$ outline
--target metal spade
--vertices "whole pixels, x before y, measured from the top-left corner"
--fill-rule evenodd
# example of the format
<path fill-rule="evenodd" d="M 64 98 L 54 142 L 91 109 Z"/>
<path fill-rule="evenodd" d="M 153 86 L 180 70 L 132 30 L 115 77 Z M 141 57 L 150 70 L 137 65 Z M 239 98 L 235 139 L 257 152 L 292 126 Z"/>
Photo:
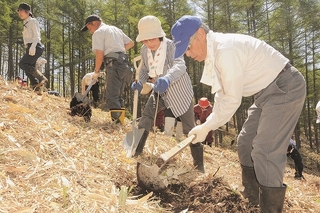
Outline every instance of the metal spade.
<path fill-rule="evenodd" d="M 126 152 L 126 156 L 127 158 L 131 158 L 135 153 L 137 147 L 144 131 L 144 129 L 139 129 L 136 127 L 137 115 L 138 95 L 138 90 L 135 90 L 134 92 L 133 111 L 132 130 L 126 134 L 126 136 L 123 141 L 123 146 Z M 142 65 L 142 63 L 141 56 L 137 56 L 139 57 L 134 58 L 134 66 L 136 70 L 136 77 L 135 75 L 136 80 L 139 80 L 139 75 Z M 139 60 L 140 62 L 139 66 L 136 65 Z"/>
<path fill-rule="evenodd" d="M 156 160 L 156 163 L 150 166 L 143 164 L 139 162 L 137 164 L 137 177 L 138 183 L 141 187 L 154 191 L 161 191 L 167 188 L 163 180 L 164 178 L 160 174 L 166 163 L 173 157 L 181 151 L 191 143 L 195 137 L 196 136 L 192 135 L 190 136 L 179 143 L 171 149 L 164 153 Z"/>

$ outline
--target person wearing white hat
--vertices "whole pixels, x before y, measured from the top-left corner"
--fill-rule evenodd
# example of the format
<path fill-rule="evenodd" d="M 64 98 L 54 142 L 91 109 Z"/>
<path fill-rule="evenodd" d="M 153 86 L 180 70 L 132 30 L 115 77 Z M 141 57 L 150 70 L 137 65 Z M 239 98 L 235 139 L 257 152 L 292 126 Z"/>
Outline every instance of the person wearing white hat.
<path fill-rule="evenodd" d="M 166 38 L 166 35 L 161 26 L 161 22 L 157 17 L 149 15 L 140 19 L 138 25 L 139 34 L 136 39 L 137 42 L 142 42 L 143 46 L 141 47 L 142 65 L 140 72 L 139 79 L 132 83 L 131 89 L 141 91 L 143 86 L 142 85 L 147 82 L 149 78 L 153 78 L 154 84 L 154 88 L 144 108 L 138 127 L 139 129 L 143 128 L 144 132 L 140 140 L 135 153 L 135 157 L 141 154 L 145 145 L 149 132 L 153 126 L 155 111 L 159 111 L 166 108 L 170 108 L 175 117 L 180 117 L 183 124 L 183 131 L 186 135 L 195 126 L 193 112 L 193 90 L 190 78 L 186 70 L 185 62 L 182 56 L 174 59 L 175 46 L 172 40 Z M 203 147 L 201 143 L 191 144 L 190 146 L 193 159 L 193 163 L 200 172 L 204 172 L 203 159 Z M 158 109 L 156 109 L 157 103 L 156 105 L 159 96 Z"/>
<path fill-rule="evenodd" d="M 186 15 L 177 20 L 171 29 L 171 33 L 176 46 L 175 58 L 185 54 L 189 57 L 199 62 L 204 61 L 204 68 L 200 82 L 211 86 L 211 93 L 215 95 L 215 99 L 213 111 L 204 123 L 195 127 L 188 134 L 197 136 L 193 142 L 203 141 L 210 130 L 215 130 L 230 120 L 241 104 L 243 97 L 254 96 L 254 102 L 248 110 L 248 116 L 237 139 L 238 156 L 242 171 L 242 184 L 244 188 L 243 194 L 252 204 L 259 205 L 262 212 L 281 212 L 285 198 L 286 186 L 283 181 L 286 164 L 286 153 L 288 142 L 294 131 L 304 105 L 306 94 L 306 83 L 302 73 L 289 63 L 289 59 L 274 48 L 263 41 L 248 35 L 214 32 L 205 25 L 199 17 Z"/>

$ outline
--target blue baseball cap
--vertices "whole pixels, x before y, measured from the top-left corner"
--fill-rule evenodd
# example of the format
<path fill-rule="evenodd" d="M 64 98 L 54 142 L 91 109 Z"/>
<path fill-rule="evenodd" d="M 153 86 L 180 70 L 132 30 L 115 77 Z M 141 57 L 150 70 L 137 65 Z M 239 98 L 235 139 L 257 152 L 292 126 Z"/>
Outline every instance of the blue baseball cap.
<path fill-rule="evenodd" d="M 176 49 L 174 57 L 175 58 L 179 57 L 185 53 L 188 47 L 191 36 L 194 35 L 201 25 L 202 22 L 201 19 L 195 16 L 185 15 L 175 22 L 171 29 L 171 34 L 176 47 Z"/>

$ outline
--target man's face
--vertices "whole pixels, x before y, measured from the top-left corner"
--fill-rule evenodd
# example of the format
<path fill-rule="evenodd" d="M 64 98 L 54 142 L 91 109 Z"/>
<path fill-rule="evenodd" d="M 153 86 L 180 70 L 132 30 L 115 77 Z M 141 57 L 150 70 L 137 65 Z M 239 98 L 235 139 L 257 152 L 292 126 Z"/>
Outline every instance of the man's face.
<path fill-rule="evenodd" d="M 90 22 L 86 25 L 91 34 L 92 34 L 99 28 L 100 24 L 100 22 L 98 21 L 92 21 L 94 22 Z"/>
<path fill-rule="evenodd" d="M 189 57 L 199 62 L 204 61 L 207 55 L 207 46 L 206 35 L 205 31 L 201 28 L 199 28 L 195 35 L 190 38 L 189 44 L 185 54 Z"/>

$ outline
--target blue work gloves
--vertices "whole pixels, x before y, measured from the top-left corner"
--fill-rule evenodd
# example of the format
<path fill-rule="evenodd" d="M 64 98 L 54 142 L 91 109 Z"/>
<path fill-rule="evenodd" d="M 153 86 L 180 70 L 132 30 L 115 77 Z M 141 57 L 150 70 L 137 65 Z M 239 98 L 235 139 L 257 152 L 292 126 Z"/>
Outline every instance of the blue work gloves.
<path fill-rule="evenodd" d="M 155 82 L 154 89 L 155 92 L 158 93 L 162 94 L 163 93 L 167 90 L 170 84 L 170 81 L 168 77 L 164 76 L 165 77 L 161 77 Z"/>
<path fill-rule="evenodd" d="M 131 88 L 134 92 L 134 90 L 138 90 L 139 94 L 140 93 L 143 87 L 142 83 L 140 82 L 134 81 L 131 86 Z"/>

